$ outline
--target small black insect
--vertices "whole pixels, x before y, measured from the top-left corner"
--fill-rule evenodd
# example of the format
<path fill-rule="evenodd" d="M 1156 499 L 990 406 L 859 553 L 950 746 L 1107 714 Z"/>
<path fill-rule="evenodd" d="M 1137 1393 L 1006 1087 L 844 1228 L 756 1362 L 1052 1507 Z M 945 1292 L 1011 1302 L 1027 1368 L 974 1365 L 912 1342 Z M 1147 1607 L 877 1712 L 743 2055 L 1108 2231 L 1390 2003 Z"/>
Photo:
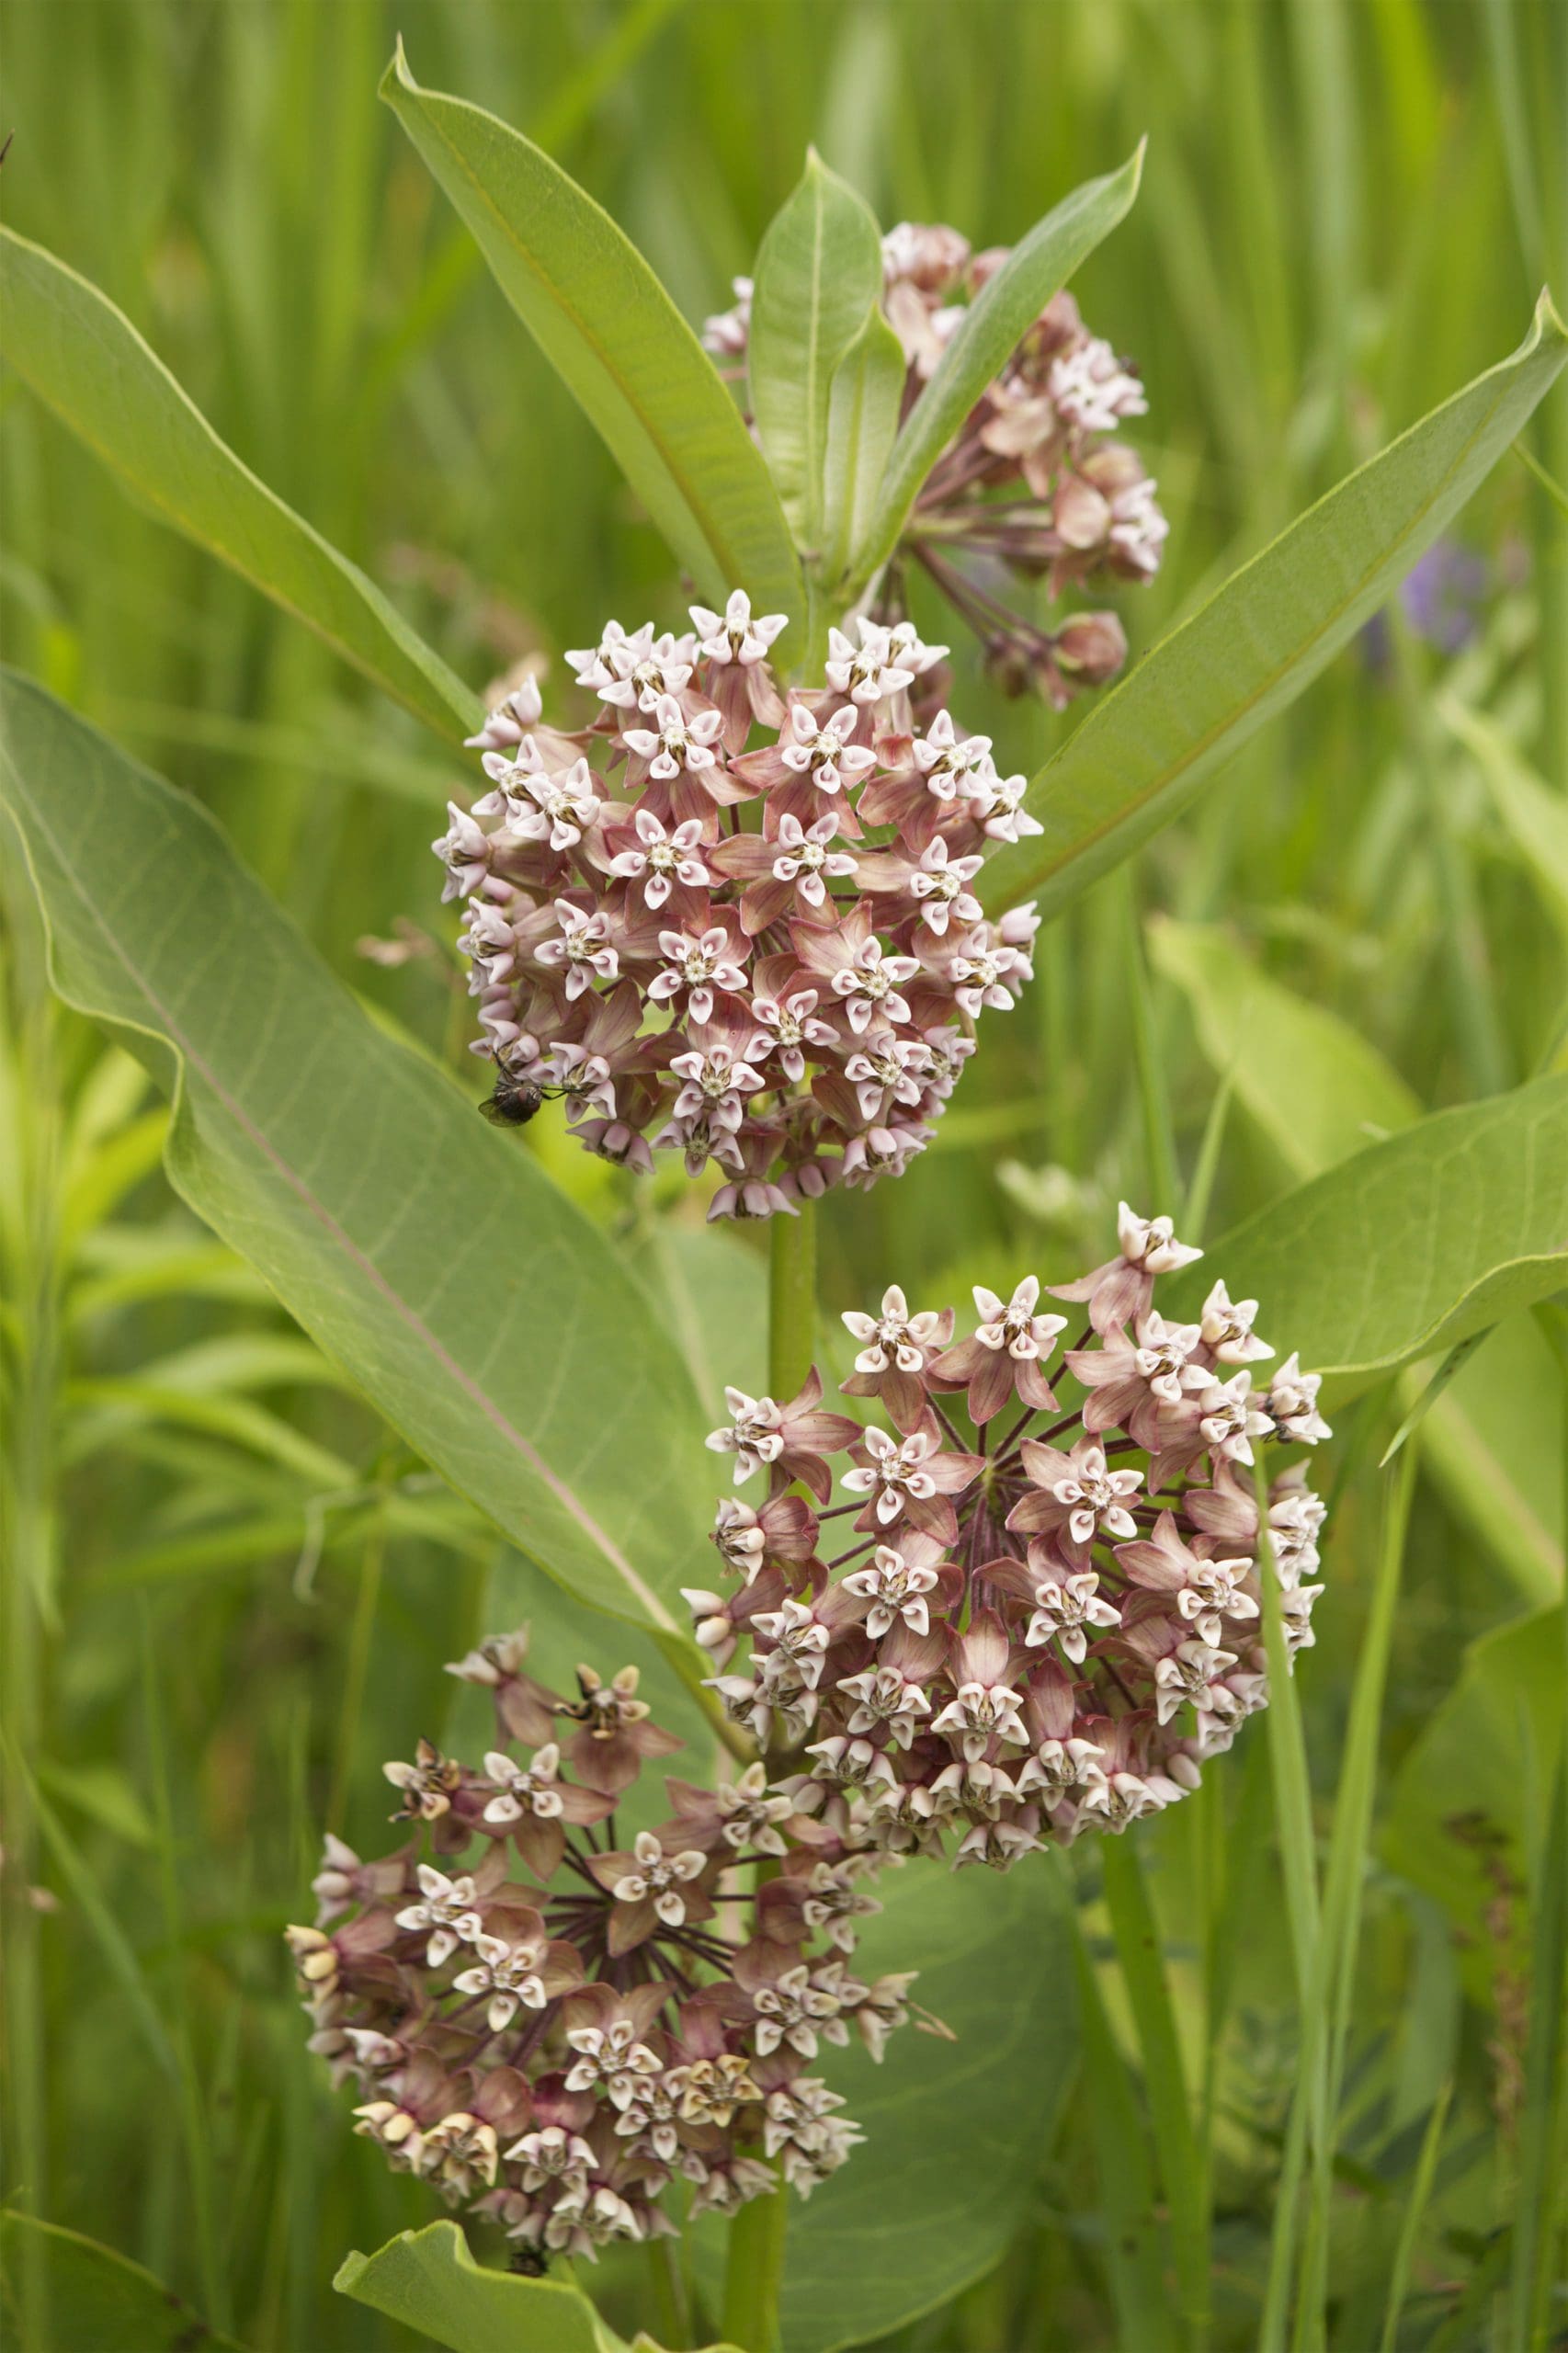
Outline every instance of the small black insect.
<path fill-rule="evenodd" d="M 549 2255 L 543 2249 L 517 2247 L 510 2256 L 508 2267 L 509 2272 L 529 2278 L 542 2278 L 548 2273 L 550 2262 Z"/>
<path fill-rule="evenodd" d="M 485 1119 L 497 1127 L 523 1127 L 538 1114 L 546 1098 L 546 1090 L 532 1081 L 499 1066 L 494 1091 L 479 1107 Z"/>

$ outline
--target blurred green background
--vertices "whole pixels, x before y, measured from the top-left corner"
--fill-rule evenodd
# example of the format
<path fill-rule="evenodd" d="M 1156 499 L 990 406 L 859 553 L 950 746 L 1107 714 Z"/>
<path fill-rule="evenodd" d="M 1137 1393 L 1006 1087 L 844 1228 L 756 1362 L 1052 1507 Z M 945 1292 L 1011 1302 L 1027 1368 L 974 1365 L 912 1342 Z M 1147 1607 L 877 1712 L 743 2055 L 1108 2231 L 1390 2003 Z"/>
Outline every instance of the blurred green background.
<path fill-rule="evenodd" d="M 1073 185 L 1152 139 L 1142 202 L 1074 284 L 1088 324 L 1140 362 L 1151 407 L 1137 429 L 1174 527 L 1159 580 L 1110 598 L 1143 648 L 1343 472 L 1517 343 L 1548 269 L 1565 296 L 1564 12 L 1522 0 L 9 0 L 1 112 L 6 217 L 106 289 L 256 472 L 382 583 L 476 688 L 518 660 L 593 641 L 605 617 L 677 622 L 684 599 L 661 546 L 374 93 L 398 30 L 420 80 L 487 105 L 544 142 L 633 235 L 692 319 L 722 306 L 812 140 L 880 210 L 1008 243 Z M 46 1001 L 34 920 L 8 882 L 0 1188 L 6 1294 L 7 2201 L 120 2248 L 250 2347 L 335 2349 L 413 2342 L 329 2291 L 339 2256 L 429 2216 L 429 2199 L 355 2139 L 304 2044 L 278 1931 L 301 1915 L 323 1822 L 372 1849 L 387 1809 L 379 1762 L 440 1731 L 453 1688 L 440 1663 L 530 1603 L 523 1567 L 430 1482 L 171 1194 L 158 1168 L 164 1115 L 133 1065 Z M 1044 936 L 1037 986 L 987 1037 L 935 1148 L 905 1182 L 827 1207 L 822 1298 L 835 1311 L 902 1279 L 921 1306 L 1098 1259 L 1118 1194 L 1149 1192 L 1134 1051 L 1130 917 L 1148 946 L 1150 1041 L 1184 1175 L 1207 1199 L 1208 1233 L 1418 1111 L 1515 1086 L 1561 1052 L 1568 908 L 1506 778 L 1568 792 L 1568 574 L 1562 513 L 1521 457 L 1506 460 L 1407 598 L 1241 756 L 1190 815 Z M 1374 2343 L 1389 2245 L 1433 2098 L 1454 2095 L 1403 2343 L 1494 2345 L 1522 2071 L 1531 1756 L 1517 1689 L 1562 1582 L 1564 1377 L 1560 1309 L 1489 1338 L 1428 1416 L 1383 1738 L 1378 1844 L 1357 1995 L 1334 2272 L 1341 2347 Z M 350 983 L 480 1092 L 430 839 L 465 770 L 257 596 L 143 516 L 10 378 L 3 381 L 5 653 L 205 801 Z M 1251 2342 L 1294 2046 L 1258 1738 L 1221 1778 L 1233 1907 L 1219 2071 L 1219 2343 Z M 1116 2343 L 1083 2099 L 1041 2157 L 1038 2223 L 995 2276 L 897 2341 L 929 2352 Z M 1364 1617 L 1381 1404 L 1346 1418 L 1320 1642 L 1300 1678 L 1314 1757 L 1332 1775 Z M 667 1282 L 701 1210 L 667 1183 L 641 1193 L 562 1142 L 550 1115 L 526 1142 Z M 1013 768 L 1035 767 L 1072 720 L 995 699 L 960 644 L 954 706 Z M 1147 1841 L 1183 2010 L 1199 2006 L 1189 1833 L 1176 1820 Z M 687 1302 L 705 1380 L 746 1374 L 756 1253 L 740 1236 L 722 1309 Z M 1531 431 L 1537 461 L 1568 480 L 1568 398 L 1559 387 Z M 627 1646 L 531 1596 L 606 1665 Z"/>

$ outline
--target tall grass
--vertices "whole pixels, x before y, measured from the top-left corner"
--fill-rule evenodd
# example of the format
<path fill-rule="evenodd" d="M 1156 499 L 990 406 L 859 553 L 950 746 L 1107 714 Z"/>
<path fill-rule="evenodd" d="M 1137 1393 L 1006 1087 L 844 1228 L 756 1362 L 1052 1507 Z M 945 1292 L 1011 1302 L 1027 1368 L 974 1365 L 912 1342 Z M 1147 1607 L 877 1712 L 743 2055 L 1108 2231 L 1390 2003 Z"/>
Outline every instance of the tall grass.
<path fill-rule="evenodd" d="M 6 209 L 120 301 L 242 455 L 394 592 L 476 686 L 511 663 L 680 604 L 661 550 L 373 96 L 396 28 L 420 74 L 533 128 L 629 228 L 693 315 L 719 302 L 814 138 L 881 209 L 1001 241 L 1150 131 L 1146 201 L 1083 273 L 1085 315 L 1143 366 L 1172 554 L 1157 585 L 1119 601 L 1142 644 L 1358 456 L 1510 347 L 1546 269 L 1564 293 L 1567 146 L 1551 133 L 1565 18 L 1550 6 L 1408 0 L 924 0 L 920 10 L 807 0 L 271 1 L 194 11 L 174 0 L 10 0 Z M 156 1165 L 161 1117 L 131 1066 L 47 1002 L 36 929 L 9 861 L 0 1163 L 5 1291 L 6 2202 L 119 2248 L 250 2347 L 391 2347 L 397 2333 L 328 2290 L 338 2256 L 426 2217 L 426 2195 L 352 2139 L 304 2047 L 278 1932 L 299 1913 L 324 1822 L 360 1843 L 379 1835 L 380 1761 L 441 1730 L 455 1657 L 527 1574 L 382 1431 L 174 1200 Z M 1413 1393 L 1373 1395 L 1345 1417 L 1320 1643 L 1200 1801 L 1083 1868 L 1078 1889 L 1085 2017 L 1079 2088 L 1040 2164 L 1037 2222 L 990 2281 L 898 2341 L 915 2348 L 1540 2346 L 1562 2328 L 1564 1768 L 1510 1726 L 1521 1779 L 1511 1800 L 1450 1740 L 1435 1795 L 1419 1743 L 1459 1684 L 1465 1648 L 1562 1575 L 1565 1371 L 1560 1313 L 1488 1340 L 1381 1472 Z M 926 1303 L 1096 1247 L 1119 1192 L 1187 1202 L 1212 1234 L 1300 1176 L 1254 1114 L 1247 1073 L 1210 1065 L 1182 994 L 1134 949 L 1150 913 L 1222 922 L 1272 975 L 1369 1038 L 1426 1107 L 1515 1083 L 1563 1050 L 1564 936 L 1536 873 L 1432 700 L 1439 684 L 1491 715 L 1555 791 L 1568 790 L 1567 395 L 1463 522 L 1487 569 L 1471 643 L 1450 656 L 1401 623 L 1344 657 L 1171 835 L 1054 928 L 1032 1003 L 988 1040 L 935 1151 L 908 1181 L 823 1214 L 821 1296 L 846 1305 L 901 1279 Z M 12 381 L 5 382 L 0 605 L 6 651 L 209 802 L 313 938 L 386 1017 L 445 1056 L 464 1029 L 446 950 L 387 970 L 355 954 L 361 936 L 436 922 L 429 853 L 449 764 L 257 598 L 127 505 Z M 59 2261 L 22 2230 L 6 2262 L 18 2343 L 58 2353 Z M 638 1204 L 537 1124 L 530 1142 L 597 1215 L 642 1227 L 691 1213 L 673 1197 Z M 1026 767 L 1065 723 L 992 699 L 960 648 L 955 702 Z"/>

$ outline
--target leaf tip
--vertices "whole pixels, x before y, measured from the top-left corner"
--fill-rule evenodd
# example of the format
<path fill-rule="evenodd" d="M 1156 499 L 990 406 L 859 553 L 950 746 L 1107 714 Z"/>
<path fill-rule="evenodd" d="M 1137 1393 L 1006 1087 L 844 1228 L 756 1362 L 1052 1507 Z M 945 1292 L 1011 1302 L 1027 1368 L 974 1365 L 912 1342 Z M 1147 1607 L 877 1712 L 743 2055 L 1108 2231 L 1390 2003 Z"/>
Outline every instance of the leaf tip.
<path fill-rule="evenodd" d="M 401 30 L 394 36 L 394 51 L 378 86 L 378 95 L 384 102 L 392 103 L 399 89 L 417 93 L 418 85 L 409 67 Z"/>
<path fill-rule="evenodd" d="M 1568 344 L 1568 327 L 1558 310 L 1550 286 L 1543 285 L 1539 295 L 1532 322 L 1532 332 L 1536 339 L 1558 345 Z"/>

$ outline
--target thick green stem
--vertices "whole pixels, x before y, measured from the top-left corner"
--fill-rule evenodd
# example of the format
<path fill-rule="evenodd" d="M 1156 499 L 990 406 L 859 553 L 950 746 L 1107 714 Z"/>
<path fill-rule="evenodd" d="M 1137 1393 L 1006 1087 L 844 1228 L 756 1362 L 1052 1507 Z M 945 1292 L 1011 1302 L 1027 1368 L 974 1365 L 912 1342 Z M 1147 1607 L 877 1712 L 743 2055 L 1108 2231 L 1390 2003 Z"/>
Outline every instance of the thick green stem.
<path fill-rule="evenodd" d="M 745 2353 L 774 2353 L 778 2336 L 778 2305 L 788 2221 L 788 2191 L 781 2180 L 774 2190 L 742 2208 L 730 2227 L 722 2321 L 723 2336 Z M 798 1217 L 777 1216 L 771 1225 L 768 1369 L 769 1392 L 782 1404 L 797 1393 L 812 1366 L 815 1335 L 815 1233 L 813 1206 L 805 1202 Z"/>
<path fill-rule="evenodd" d="M 798 1217 L 777 1216 L 771 1222 L 768 1371 L 769 1391 L 780 1404 L 786 1402 L 801 1387 L 812 1362 L 815 1341 L 815 1232 L 813 1205 L 803 1203 Z"/>

